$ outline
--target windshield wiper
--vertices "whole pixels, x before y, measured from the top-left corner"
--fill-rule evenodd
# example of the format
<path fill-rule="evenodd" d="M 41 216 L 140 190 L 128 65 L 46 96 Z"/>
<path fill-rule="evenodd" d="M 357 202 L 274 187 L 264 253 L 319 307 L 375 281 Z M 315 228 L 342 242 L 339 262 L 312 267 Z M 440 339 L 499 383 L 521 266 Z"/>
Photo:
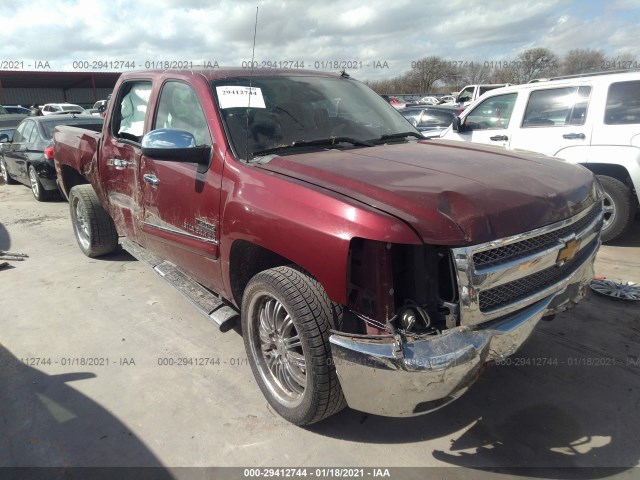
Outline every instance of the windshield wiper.
<path fill-rule="evenodd" d="M 329 138 L 310 140 L 303 140 L 295 141 L 287 145 L 283 145 L 253 152 L 252 155 L 255 157 L 277 152 L 297 147 L 316 146 L 330 146 L 337 145 L 341 143 L 348 143 L 355 146 L 363 146 L 370 147 L 374 145 L 369 141 L 360 140 L 348 137 L 329 137 Z"/>
<path fill-rule="evenodd" d="M 416 132 L 406 132 L 391 134 L 383 135 L 377 139 L 370 140 L 376 142 L 383 142 L 387 140 L 395 139 L 399 139 L 411 136 L 421 139 L 425 139 L 422 135 Z"/>

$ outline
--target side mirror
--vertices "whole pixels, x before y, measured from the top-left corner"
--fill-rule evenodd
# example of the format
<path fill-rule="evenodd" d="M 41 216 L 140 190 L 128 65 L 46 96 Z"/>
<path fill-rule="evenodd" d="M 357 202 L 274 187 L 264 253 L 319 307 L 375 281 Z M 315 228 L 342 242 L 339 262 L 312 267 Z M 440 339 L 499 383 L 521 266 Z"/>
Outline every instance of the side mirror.
<path fill-rule="evenodd" d="M 106 111 L 106 105 L 100 105 L 97 110 L 98 110 L 98 112 L 102 114 L 102 113 Z"/>
<path fill-rule="evenodd" d="M 457 133 L 461 133 L 468 130 L 467 126 L 464 124 L 459 116 L 456 116 L 453 121 L 452 124 L 452 128 L 453 130 L 459 132 Z"/>
<path fill-rule="evenodd" d="M 196 146 L 195 138 L 189 131 L 174 129 L 156 129 L 143 136 L 141 143 L 141 151 L 142 155 L 154 159 L 189 163 L 191 162 L 208 166 L 211 158 L 211 146 L 207 145 L 201 146 Z"/>

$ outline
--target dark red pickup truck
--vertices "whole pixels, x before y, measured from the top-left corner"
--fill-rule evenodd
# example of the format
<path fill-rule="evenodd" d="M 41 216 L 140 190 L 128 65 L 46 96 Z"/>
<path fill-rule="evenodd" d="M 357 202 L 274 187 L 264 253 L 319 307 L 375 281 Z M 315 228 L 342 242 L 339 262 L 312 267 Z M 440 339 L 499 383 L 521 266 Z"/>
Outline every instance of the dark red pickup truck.
<path fill-rule="evenodd" d="M 584 294 L 600 242 L 602 207 L 600 186 L 588 170 L 551 158 L 477 146 L 425 140 L 406 120 L 372 90 L 346 75 L 301 71 L 204 70 L 124 73 L 115 88 L 102 133 L 62 126 L 55 132 L 55 161 L 60 189 L 69 199 L 73 226 L 82 252 L 93 257 L 113 252 L 119 245 L 150 265 L 225 331 L 240 320 L 248 358 L 260 388 L 272 406 L 289 421 L 302 425 L 318 421 L 348 406 L 361 411 L 390 416 L 407 416 L 429 412 L 454 400 L 469 388 L 486 364 L 514 353 L 527 338 L 541 318 L 574 305 Z"/>

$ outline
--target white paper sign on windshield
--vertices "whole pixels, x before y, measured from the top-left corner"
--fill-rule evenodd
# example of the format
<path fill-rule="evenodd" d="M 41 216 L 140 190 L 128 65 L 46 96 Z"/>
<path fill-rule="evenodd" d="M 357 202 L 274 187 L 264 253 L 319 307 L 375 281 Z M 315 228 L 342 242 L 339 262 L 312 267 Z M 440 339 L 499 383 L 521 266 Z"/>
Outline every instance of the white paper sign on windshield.
<path fill-rule="evenodd" d="M 249 107 L 256 108 L 266 108 L 261 89 L 257 87 L 229 86 L 217 86 L 216 89 L 221 109 L 242 107 L 245 108 Z"/>

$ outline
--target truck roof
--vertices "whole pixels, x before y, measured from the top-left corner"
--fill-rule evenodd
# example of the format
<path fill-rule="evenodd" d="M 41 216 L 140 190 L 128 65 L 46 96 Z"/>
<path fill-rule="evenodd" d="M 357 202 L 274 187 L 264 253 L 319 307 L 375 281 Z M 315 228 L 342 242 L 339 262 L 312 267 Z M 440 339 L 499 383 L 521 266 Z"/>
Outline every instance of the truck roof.
<path fill-rule="evenodd" d="M 256 68 L 254 69 L 238 67 L 222 67 L 218 68 L 200 68 L 188 70 L 167 69 L 165 70 L 134 70 L 126 72 L 122 74 L 122 78 L 136 77 L 142 74 L 149 76 L 154 76 L 169 75 L 177 77 L 190 77 L 198 75 L 204 76 L 208 80 L 215 80 L 232 77 L 263 76 L 308 76 L 334 78 L 339 78 L 341 74 L 317 70 Z"/>

